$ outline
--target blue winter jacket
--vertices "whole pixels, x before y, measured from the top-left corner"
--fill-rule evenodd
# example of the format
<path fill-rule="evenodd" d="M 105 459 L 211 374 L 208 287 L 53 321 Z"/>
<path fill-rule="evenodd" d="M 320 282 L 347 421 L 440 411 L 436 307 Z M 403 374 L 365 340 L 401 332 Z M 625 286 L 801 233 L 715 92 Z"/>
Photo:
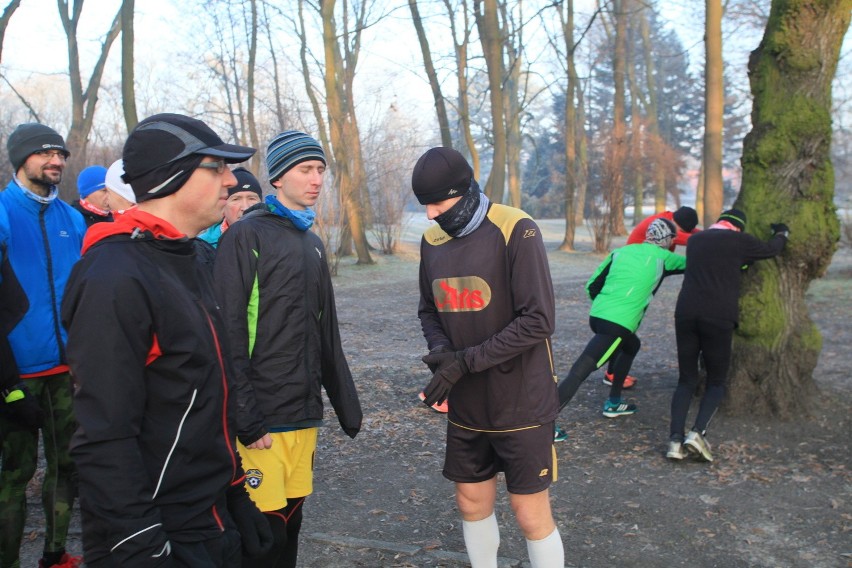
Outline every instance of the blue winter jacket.
<path fill-rule="evenodd" d="M 60 307 L 65 286 L 72 267 L 79 258 L 86 227 L 83 217 L 69 205 L 57 197 L 46 203 L 39 202 L 13 179 L 0 194 L 0 205 L 6 213 L 0 216 L 0 244 L 8 257 L 12 268 L 27 297 L 29 305 L 25 315 L 8 336 L 21 374 L 40 373 L 66 363 L 64 349 L 66 335 L 60 321 Z"/>

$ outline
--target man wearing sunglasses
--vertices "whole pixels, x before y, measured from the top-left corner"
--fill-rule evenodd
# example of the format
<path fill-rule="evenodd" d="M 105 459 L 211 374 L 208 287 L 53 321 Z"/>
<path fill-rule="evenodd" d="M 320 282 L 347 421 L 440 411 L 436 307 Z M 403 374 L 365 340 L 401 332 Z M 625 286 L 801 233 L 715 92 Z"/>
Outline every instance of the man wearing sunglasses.
<path fill-rule="evenodd" d="M 0 395 L 0 435 L 2 463 L 0 474 L 0 566 L 13 566 L 18 560 L 26 514 L 26 487 L 36 470 L 40 426 L 47 465 L 41 500 L 46 504 L 45 542 L 40 566 L 76 566 L 76 559 L 66 554 L 65 545 L 75 493 L 73 463 L 68 452 L 68 444 L 75 427 L 72 411 L 72 385 L 65 355 L 66 334 L 59 322 L 59 310 L 65 284 L 74 263 L 78 260 L 86 225 L 81 215 L 58 197 L 57 185 L 61 180 L 69 154 L 62 136 L 45 124 L 27 123 L 18 126 L 7 139 L 8 153 L 15 175 L 0 195 L 0 256 L 8 261 L 10 272 L 4 272 L 4 285 L 16 290 L 19 300 L 3 300 L 3 319 L 0 328 L 9 330 L 8 339 L 21 381 Z M 6 322 L 6 309 L 20 307 L 25 313 L 20 321 Z"/>
<path fill-rule="evenodd" d="M 268 522 L 251 501 L 244 487 L 245 476 L 236 450 L 235 397 L 229 393 L 232 372 L 223 323 L 214 295 L 211 271 L 197 251 L 196 235 L 221 217 L 229 188 L 237 183 L 227 164 L 246 161 L 256 150 L 223 142 L 204 122 L 177 114 L 157 114 L 137 124 L 123 148 L 124 182 L 131 184 L 138 203 L 114 221 L 93 226 L 86 235 L 81 259 L 70 277 L 61 316 L 68 330 L 68 359 L 79 388 L 73 401 L 79 424 L 70 448 L 79 472 L 84 556 L 90 568 L 148 566 L 239 567 L 242 557 L 264 553 L 273 540 Z"/>

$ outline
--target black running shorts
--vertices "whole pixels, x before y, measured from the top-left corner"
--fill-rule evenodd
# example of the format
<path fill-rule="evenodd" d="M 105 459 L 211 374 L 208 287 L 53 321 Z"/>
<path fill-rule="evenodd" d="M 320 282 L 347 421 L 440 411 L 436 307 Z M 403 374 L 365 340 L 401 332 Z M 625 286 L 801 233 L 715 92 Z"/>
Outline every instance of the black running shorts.
<path fill-rule="evenodd" d="M 545 490 L 556 478 L 556 459 L 553 444 L 554 422 L 511 431 L 486 432 L 464 428 L 448 421 L 446 451 L 443 475 L 451 481 L 463 483 L 477 483 L 491 479 L 499 472 L 505 472 L 508 492 L 516 494 L 534 494 Z"/>

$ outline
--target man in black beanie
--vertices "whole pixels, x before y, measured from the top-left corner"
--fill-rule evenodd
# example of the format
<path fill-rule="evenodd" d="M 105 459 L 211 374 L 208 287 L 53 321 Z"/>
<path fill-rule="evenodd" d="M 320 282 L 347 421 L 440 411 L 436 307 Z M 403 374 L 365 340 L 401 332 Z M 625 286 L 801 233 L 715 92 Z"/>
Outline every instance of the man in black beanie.
<path fill-rule="evenodd" d="M 214 294 L 211 270 L 197 252 L 195 235 L 221 217 L 228 191 L 237 182 L 228 165 L 248 160 L 256 150 L 225 143 L 202 121 L 176 114 L 159 114 L 142 121 L 128 136 L 123 153 L 125 175 L 140 203 L 109 223 L 95 224 L 86 235 L 81 258 L 71 274 L 62 306 L 62 320 L 68 331 L 68 360 L 79 386 L 73 402 L 79 425 L 70 448 L 79 472 L 84 555 L 89 568 L 162 566 L 239 568 L 242 555 L 252 556 L 264 553 L 272 541 L 268 522 L 252 503 L 244 487 L 245 475 L 235 447 L 235 397 L 229 394 L 233 374 L 226 332 Z"/>
<path fill-rule="evenodd" d="M 261 202 L 263 196 L 259 181 L 250 171 L 242 167 L 238 167 L 231 171 L 237 179 L 237 184 L 228 189 L 228 198 L 223 211 L 223 221 L 213 225 L 198 235 L 199 239 L 209 244 L 215 249 L 223 233 L 234 223 L 239 220 L 247 209 Z"/>
<path fill-rule="evenodd" d="M 463 520 L 464 539 L 472 567 L 496 566 L 499 532 L 494 510 L 498 472 L 504 472 L 512 508 L 525 537 L 532 568 L 564 566 L 564 548 L 550 509 L 549 488 L 557 470 L 553 448 L 554 420 L 559 410 L 550 341 L 555 321 L 555 302 L 547 257 L 539 227 L 524 211 L 491 202 L 480 190 L 469 164 L 457 150 L 440 147 L 428 150 L 413 167 L 412 188 L 418 200 L 426 209 L 426 216 L 437 223 L 424 233 L 421 244 L 419 319 L 430 353 L 422 358 L 434 375 L 424 390 L 426 406 L 449 400 L 447 443 L 443 475 L 455 483 L 456 498 Z"/>
<path fill-rule="evenodd" d="M 66 282 L 73 265 L 78 260 L 86 225 L 81 215 L 58 197 L 57 184 L 61 181 L 69 153 L 61 136 L 43 123 L 20 124 L 7 139 L 7 150 L 16 175 L 0 194 L 0 257 L 6 262 L 21 288 L 23 316 L 17 323 L 1 322 L 0 326 L 8 331 L 8 339 L 21 380 L 17 386 L 3 393 L 0 402 L 0 436 L 2 463 L 0 474 L 0 566 L 12 566 L 18 563 L 26 516 L 26 486 L 36 471 L 40 425 L 47 468 L 42 486 L 42 501 L 45 505 L 45 541 L 40 566 L 74 567 L 80 559 L 65 552 L 66 537 L 76 492 L 74 466 L 67 447 L 75 427 L 72 409 L 72 380 L 69 374 L 65 351 L 66 335 L 58 316 Z M 30 409 L 29 413 L 17 413 L 16 409 Z"/>
<path fill-rule="evenodd" d="M 769 225 L 773 236 L 767 241 L 762 241 L 754 236 L 743 232 L 746 226 L 746 213 L 737 209 L 729 209 L 722 213 L 715 224 L 689 239 L 686 252 L 687 260 L 683 283 L 675 309 L 675 325 L 679 370 L 679 380 L 671 402 L 670 440 L 667 455 L 670 460 L 680 460 L 685 457 L 684 446 L 688 453 L 700 460 L 709 462 L 713 460 L 710 445 L 705 439 L 706 430 L 725 394 L 731 355 L 732 338 L 738 322 L 738 305 L 743 267 L 756 260 L 772 258 L 782 252 L 787 242 L 789 229 L 783 222 Z M 706 386 L 693 427 L 684 437 L 685 426 L 691 401 L 700 379 L 698 365 L 699 357 L 703 358 L 706 371 Z"/>

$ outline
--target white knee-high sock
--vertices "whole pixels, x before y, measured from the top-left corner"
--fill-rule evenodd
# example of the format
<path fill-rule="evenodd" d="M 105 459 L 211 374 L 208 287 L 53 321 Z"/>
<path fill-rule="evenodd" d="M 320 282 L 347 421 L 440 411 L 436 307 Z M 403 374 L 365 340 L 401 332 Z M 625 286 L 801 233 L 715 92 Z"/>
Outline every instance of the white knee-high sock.
<path fill-rule="evenodd" d="M 532 568 L 564 568 L 564 547 L 557 527 L 551 534 L 543 539 L 539 540 L 532 540 L 526 539 L 529 559 Z"/>
<path fill-rule="evenodd" d="M 493 513 L 487 518 L 477 521 L 463 521 L 463 535 L 468 555 L 473 568 L 497 568 L 497 553 L 500 541 L 499 529 L 495 514 Z"/>

